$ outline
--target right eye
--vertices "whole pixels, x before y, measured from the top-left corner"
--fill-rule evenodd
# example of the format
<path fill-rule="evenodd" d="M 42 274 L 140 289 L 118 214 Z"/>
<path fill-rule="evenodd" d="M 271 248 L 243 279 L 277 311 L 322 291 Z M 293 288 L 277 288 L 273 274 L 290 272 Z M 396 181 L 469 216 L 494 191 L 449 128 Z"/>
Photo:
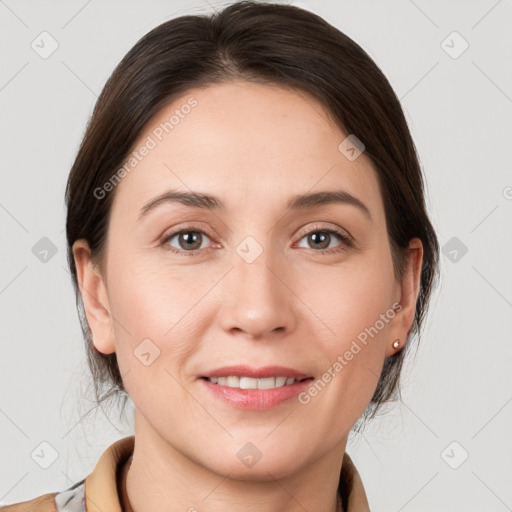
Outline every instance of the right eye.
<path fill-rule="evenodd" d="M 194 227 L 185 227 L 164 236 L 160 244 L 172 252 L 190 255 L 194 255 L 199 251 L 204 248 L 202 242 L 204 241 L 204 237 L 209 238 L 205 231 Z M 170 243 L 175 237 L 178 247 L 177 247 L 170 244 Z"/>

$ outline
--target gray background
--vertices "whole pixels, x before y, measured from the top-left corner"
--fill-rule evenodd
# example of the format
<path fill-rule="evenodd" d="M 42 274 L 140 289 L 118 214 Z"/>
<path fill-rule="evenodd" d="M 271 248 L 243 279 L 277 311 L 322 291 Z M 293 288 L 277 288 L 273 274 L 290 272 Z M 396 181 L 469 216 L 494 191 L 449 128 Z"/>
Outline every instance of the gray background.
<path fill-rule="evenodd" d="M 318 13 L 354 39 L 375 59 L 400 97 L 427 177 L 429 210 L 445 251 L 442 257 L 442 283 L 435 296 L 418 354 L 403 372 L 403 399 L 359 436 L 352 437 L 347 448 L 363 478 L 372 511 L 504 511 L 512 508 L 512 383 L 511 379 L 512 245 L 512 121 L 512 0 L 452 1 L 313 1 L 293 3 Z M 26 1 L 0 0 L 2 63 L 0 73 L 2 184 L 0 191 L 0 217 L 2 230 L 0 292 L 1 314 L 0 503 L 11 503 L 64 489 L 88 475 L 107 445 L 133 432 L 130 426 L 117 422 L 115 410 L 102 412 L 81 395 L 90 382 L 66 259 L 64 193 L 65 181 L 97 96 L 115 65 L 141 36 L 162 21 L 183 14 L 209 11 L 220 2 L 192 1 Z M 31 46 L 32 41 L 49 50 L 53 41 L 38 34 L 46 30 L 58 44 L 56 52 L 44 59 Z M 461 36 L 470 46 L 459 56 L 464 44 Z"/>

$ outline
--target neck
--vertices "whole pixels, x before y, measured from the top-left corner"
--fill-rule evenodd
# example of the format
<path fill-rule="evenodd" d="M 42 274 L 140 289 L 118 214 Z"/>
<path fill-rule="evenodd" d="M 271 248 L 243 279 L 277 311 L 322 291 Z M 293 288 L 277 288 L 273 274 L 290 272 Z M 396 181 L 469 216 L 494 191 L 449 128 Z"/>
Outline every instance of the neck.
<path fill-rule="evenodd" d="M 136 428 L 134 452 L 125 462 L 120 473 L 119 482 L 121 504 L 123 512 L 144 512 L 148 510 L 172 512 L 218 512 L 228 510 L 243 510 L 247 512 L 295 512 L 307 510 L 314 510 L 318 512 L 343 512 L 337 491 L 345 443 L 324 457 L 307 464 L 296 472 L 278 479 L 250 480 L 236 480 L 210 470 L 198 464 L 157 436 L 144 431 L 138 433 Z"/>

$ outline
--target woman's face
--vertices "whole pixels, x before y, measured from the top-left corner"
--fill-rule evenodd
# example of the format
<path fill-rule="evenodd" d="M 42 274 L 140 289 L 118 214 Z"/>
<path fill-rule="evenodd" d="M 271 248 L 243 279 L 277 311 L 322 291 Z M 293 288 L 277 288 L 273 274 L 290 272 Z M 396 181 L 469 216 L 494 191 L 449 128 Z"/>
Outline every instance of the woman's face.
<path fill-rule="evenodd" d="M 244 82 L 232 82 L 189 91 L 161 111 L 142 132 L 120 182 L 106 193 L 115 193 L 109 226 L 104 273 L 97 289 L 89 279 L 90 291 L 110 314 L 87 311 L 97 350 L 106 353 L 116 352 L 125 387 L 136 408 L 136 434 L 161 440 L 201 466 L 232 477 L 268 479 L 268 472 L 277 478 L 296 471 L 331 453 L 343 454 L 349 431 L 371 400 L 386 356 L 393 354 L 392 341 L 405 338 L 413 318 L 406 287 L 394 277 L 382 198 L 371 162 L 365 154 L 347 150 L 346 136 L 330 120 L 321 105 L 307 96 L 282 88 Z M 295 371 L 310 380 L 277 389 L 241 390 L 237 386 L 273 386 L 273 380 L 228 379 L 227 385 L 208 383 L 204 376 L 237 375 L 251 377 L 251 372 L 275 366 L 259 376 L 289 377 Z M 164 195 L 178 192 L 183 195 L 180 201 Z M 222 371 L 225 366 L 250 367 Z M 198 194 L 216 197 L 198 201 Z"/>

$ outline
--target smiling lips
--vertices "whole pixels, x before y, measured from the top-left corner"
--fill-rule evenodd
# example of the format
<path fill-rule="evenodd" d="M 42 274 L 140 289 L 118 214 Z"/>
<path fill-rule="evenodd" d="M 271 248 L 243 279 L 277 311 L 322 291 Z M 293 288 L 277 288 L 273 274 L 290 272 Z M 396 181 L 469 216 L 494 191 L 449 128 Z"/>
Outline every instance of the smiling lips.
<path fill-rule="evenodd" d="M 281 366 L 268 366 L 260 368 L 255 368 L 245 365 L 233 365 L 231 366 L 227 366 L 213 370 L 201 376 L 202 377 L 211 377 L 215 378 L 232 376 L 243 377 L 247 377 L 259 379 L 263 378 L 283 376 L 287 378 L 293 378 L 297 380 L 302 380 L 311 377 L 306 374 L 293 369 Z"/>
<path fill-rule="evenodd" d="M 296 395 L 305 388 L 313 377 L 293 369 L 280 366 L 270 366 L 257 369 L 247 366 L 240 365 L 224 367 L 214 370 L 200 377 L 210 391 L 219 398 L 238 408 L 260 410 L 273 408 Z"/>

